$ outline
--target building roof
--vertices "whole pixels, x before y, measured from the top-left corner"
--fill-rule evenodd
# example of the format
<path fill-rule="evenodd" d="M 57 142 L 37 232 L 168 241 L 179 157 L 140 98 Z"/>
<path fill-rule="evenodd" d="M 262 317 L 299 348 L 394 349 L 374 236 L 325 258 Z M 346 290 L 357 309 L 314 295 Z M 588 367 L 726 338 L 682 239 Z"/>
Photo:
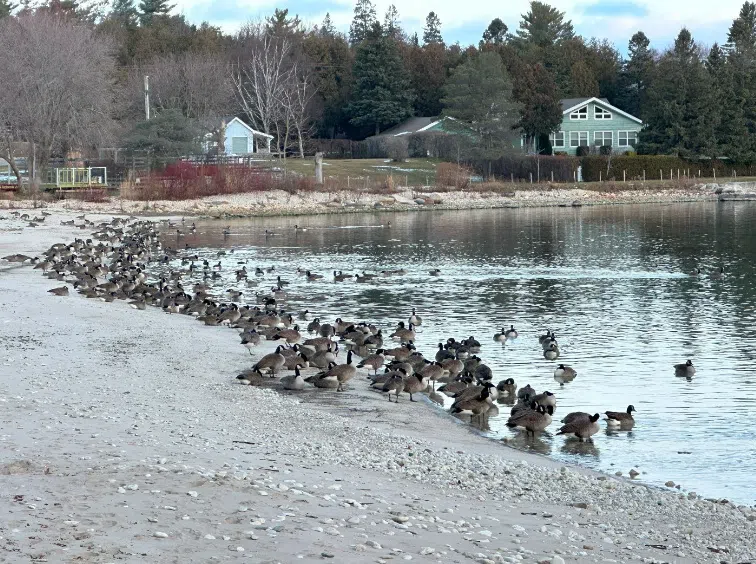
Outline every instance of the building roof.
<path fill-rule="evenodd" d="M 379 134 L 379 136 L 401 136 L 426 131 L 444 119 L 445 118 L 431 117 L 413 117 Z"/>
<path fill-rule="evenodd" d="M 233 122 L 237 122 L 252 133 L 255 136 L 273 139 L 275 136 L 256 130 L 250 126 L 238 117 L 230 116 L 226 116 L 221 118 L 221 122 L 227 126 Z"/>
<path fill-rule="evenodd" d="M 641 124 L 642 124 L 642 120 L 610 104 L 607 99 L 594 97 L 585 97 L 583 98 L 575 98 L 563 99 L 560 101 L 562 109 L 564 115 L 568 114 L 592 102 L 596 103 L 611 111 L 615 112 Z"/>

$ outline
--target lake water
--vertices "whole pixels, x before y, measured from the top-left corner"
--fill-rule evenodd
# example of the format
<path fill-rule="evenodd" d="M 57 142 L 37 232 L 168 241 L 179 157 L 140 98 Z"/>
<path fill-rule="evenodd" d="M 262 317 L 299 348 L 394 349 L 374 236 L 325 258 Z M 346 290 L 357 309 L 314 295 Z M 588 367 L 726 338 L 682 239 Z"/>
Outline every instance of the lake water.
<path fill-rule="evenodd" d="M 338 317 L 374 322 L 387 329 L 408 318 L 413 306 L 424 319 L 416 348 L 432 359 L 439 341 L 473 335 L 483 344 L 479 356 L 494 370 L 494 382 L 511 376 L 521 388 L 525 384 L 557 394 L 558 408 L 550 431 L 529 440 L 505 427 L 509 407 L 490 419 L 483 433 L 522 448 L 603 471 L 642 472 L 638 479 L 659 486 L 670 480 L 702 495 L 752 504 L 756 501 L 756 434 L 751 416 L 756 400 L 756 204 L 712 202 L 691 204 L 366 214 L 197 222 L 197 233 L 178 240 L 167 233 L 166 244 L 190 245 L 215 264 L 217 248 L 235 249 L 224 257 L 220 288 L 238 287 L 232 272 L 247 260 L 247 268 L 274 265 L 283 279 L 291 281 L 289 311 L 309 310 L 328 322 Z M 629 404 L 636 406 L 636 427 L 630 432 L 600 432 L 584 445 L 555 435 L 558 420 L 570 411 L 624 411 Z M 374 272 L 405 268 L 406 276 L 381 278 L 369 283 L 333 283 L 332 271 Z M 557 333 L 562 355 L 557 362 L 544 360 L 537 338 L 547 327 Z M 574 381 L 561 387 L 552 376 L 559 361 L 579 371 Z M 672 365 L 691 358 L 698 371 L 691 381 L 675 376 Z M 521 336 L 504 346 L 493 341 L 493 334 L 513 323 Z M 308 282 L 295 272 L 298 267 L 327 275 L 321 282 Z M 268 274 L 257 289 L 238 288 L 251 293 L 269 290 L 276 278 Z M 724 265 L 728 272 L 723 279 L 710 279 L 708 273 Z M 699 277 L 686 274 L 698 267 L 705 273 Z M 439 278 L 427 274 L 433 267 L 442 270 Z M 221 233 L 230 224 L 231 236 Z"/>

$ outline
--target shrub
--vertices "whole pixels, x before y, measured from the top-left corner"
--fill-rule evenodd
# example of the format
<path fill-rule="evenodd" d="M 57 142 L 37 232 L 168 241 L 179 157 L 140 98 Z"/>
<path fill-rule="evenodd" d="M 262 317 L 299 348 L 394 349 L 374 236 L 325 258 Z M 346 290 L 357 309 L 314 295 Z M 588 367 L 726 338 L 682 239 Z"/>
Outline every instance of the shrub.
<path fill-rule="evenodd" d="M 612 154 L 612 147 L 609 145 L 602 145 L 599 149 L 599 154 L 606 156 L 608 156 Z"/>
<path fill-rule="evenodd" d="M 451 163 L 441 163 L 437 166 L 436 173 L 436 183 L 438 187 L 445 188 L 452 187 L 458 189 L 467 188 L 470 184 L 473 171 L 468 168 Z"/>
<path fill-rule="evenodd" d="M 488 178 L 499 179 L 506 181 L 513 178 L 517 180 L 529 180 L 532 174 L 533 180 L 544 179 L 550 180 L 553 174 L 554 182 L 568 182 L 574 180 L 574 173 L 580 161 L 574 157 L 566 156 L 542 156 L 518 154 L 511 154 L 492 161 L 486 160 L 472 160 L 467 163 L 478 173 Z"/>
<path fill-rule="evenodd" d="M 384 140 L 384 144 L 386 153 L 386 158 L 388 158 L 395 162 L 405 162 L 409 156 L 408 145 L 408 140 L 404 137 L 391 137 Z"/>
<path fill-rule="evenodd" d="M 579 157 L 585 157 L 589 155 L 590 153 L 590 147 L 580 145 L 582 146 L 577 147 L 576 152 L 576 156 Z"/>

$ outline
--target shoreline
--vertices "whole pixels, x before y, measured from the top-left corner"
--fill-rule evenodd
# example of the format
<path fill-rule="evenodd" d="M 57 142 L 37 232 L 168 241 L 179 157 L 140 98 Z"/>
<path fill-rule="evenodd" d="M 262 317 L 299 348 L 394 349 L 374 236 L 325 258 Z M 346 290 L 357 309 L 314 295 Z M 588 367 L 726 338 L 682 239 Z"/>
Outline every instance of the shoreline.
<path fill-rule="evenodd" d="M 362 371 L 343 393 L 308 390 L 301 395 L 236 385 L 235 375 L 274 347 L 269 340 L 248 355 L 232 329 L 203 326 L 188 316 L 163 314 L 157 307 L 135 312 L 122 302 L 105 303 L 75 295 L 60 299 L 45 292 L 59 284 L 26 267 L 0 267 L 0 339 L 9 344 L 0 373 L 0 406 L 4 424 L 2 433 L 0 527 L 0 547 L 27 558 L 61 561 L 81 556 L 98 561 L 284 561 L 387 562 L 411 558 L 420 562 L 577 562 L 612 561 L 737 562 L 756 556 L 756 514 L 753 510 L 660 490 L 510 448 L 477 434 L 426 403 L 389 405 L 382 395 L 366 391 Z M 53 243 L 83 236 L 81 231 L 60 226 L 57 213 L 39 228 L 3 233 L 0 256 L 17 252 L 38 253 Z"/>
<path fill-rule="evenodd" d="M 722 196 L 718 191 L 725 190 L 731 200 L 738 198 L 749 199 L 751 192 L 746 192 L 751 184 L 729 184 L 720 185 L 704 184 L 685 189 L 643 190 L 621 190 L 614 192 L 604 192 L 575 188 L 561 188 L 545 190 L 533 189 L 517 190 L 512 194 L 470 191 L 436 192 L 432 189 L 424 190 L 405 190 L 391 194 L 377 194 L 357 192 L 303 192 L 291 194 L 280 190 L 211 196 L 195 200 L 160 201 L 146 202 L 114 198 L 100 203 L 69 199 L 50 202 L 37 202 L 36 206 L 65 213 L 74 211 L 103 214 L 118 214 L 146 216 L 178 215 L 201 218 L 275 217 L 328 214 L 454 210 L 554 207 L 589 207 L 607 205 L 650 204 L 665 204 L 721 200 Z M 34 209 L 35 202 L 28 200 L 0 200 L 0 209 Z"/>

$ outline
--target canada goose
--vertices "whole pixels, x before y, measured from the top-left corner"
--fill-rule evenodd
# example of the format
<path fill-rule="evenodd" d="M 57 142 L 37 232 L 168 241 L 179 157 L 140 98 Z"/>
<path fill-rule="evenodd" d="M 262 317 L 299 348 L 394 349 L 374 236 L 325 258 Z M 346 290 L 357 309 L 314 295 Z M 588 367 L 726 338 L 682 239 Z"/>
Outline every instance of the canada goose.
<path fill-rule="evenodd" d="M 432 386 L 435 391 L 435 382 L 442 378 L 446 372 L 443 366 L 437 362 L 427 364 L 420 369 L 419 372 L 422 377 L 427 377 L 429 381 L 433 383 Z"/>
<path fill-rule="evenodd" d="M 560 351 L 558 345 L 552 341 L 548 346 L 548 348 L 545 348 L 543 354 L 544 358 L 548 360 L 554 360 L 558 359 L 560 355 Z"/>
<path fill-rule="evenodd" d="M 403 320 L 401 323 L 400 321 L 398 327 L 390 336 L 391 338 L 397 341 L 404 343 L 410 342 L 415 340 L 416 334 L 414 330 L 414 325 L 410 322 L 408 328 L 405 328 Z"/>
<path fill-rule="evenodd" d="M 546 391 L 540 394 L 530 397 L 530 401 L 538 403 L 539 405 L 550 406 L 556 408 L 556 397 L 551 391 Z"/>
<path fill-rule="evenodd" d="M 226 295 L 231 302 L 237 302 L 242 297 L 243 293 L 244 292 L 233 290 L 234 289 L 229 289 L 226 291 Z"/>
<path fill-rule="evenodd" d="M 471 385 L 473 380 L 471 376 L 461 376 L 454 380 L 440 387 L 438 391 L 449 397 L 455 397 Z"/>
<path fill-rule="evenodd" d="M 519 389 L 517 393 L 518 400 L 528 400 L 536 395 L 536 391 L 529 384 L 524 387 Z"/>
<path fill-rule="evenodd" d="M 439 276 L 441 273 L 440 269 L 436 268 L 429 270 L 429 274 L 432 276 Z"/>
<path fill-rule="evenodd" d="M 557 341 L 557 337 L 556 334 L 552 332 L 548 337 L 547 337 L 540 343 L 544 351 L 548 349 L 553 345 L 558 345 Z"/>
<path fill-rule="evenodd" d="M 343 391 L 343 385 L 354 377 L 356 373 L 356 368 L 352 363 L 352 351 L 348 351 L 346 364 L 332 366 L 327 372 L 327 377 L 335 376 L 338 381 L 337 391 Z"/>
<path fill-rule="evenodd" d="M 409 376 L 408 376 L 404 382 L 404 392 L 409 393 L 411 402 L 416 402 L 413 398 L 413 394 L 422 392 L 427 389 L 429 382 L 429 374 L 414 374 Z"/>
<path fill-rule="evenodd" d="M 559 364 L 554 373 L 554 379 L 562 385 L 571 382 L 577 376 L 577 372 L 571 367 L 567 366 L 563 364 Z"/>
<path fill-rule="evenodd" d="M 475 352 L 479 352 L 481 345 L 479 341 L 472 336 L 469 337 L 461 343 L 472 351 Z"/>
<path fill-rule="evenodd" d="M 483 387 L 483 389 L 476 395 L 472 397 L 466 397 L 456 400 L 450 409 L 450 413 L 458 414 L 481 415 L 489 411 L 493 405 L 490 398 L 490 387 Z"/>
<path fill-rule="evenodd" d="M 306 320 L 308 320 L 310 316 L 310 313 L 307 309 L 299 313 L 298 318 L 303 321 Z"/>
<path fill-rule="evenodd" d="M 227 236 L 231 234 L 230 226 L 226 226 L 228 227 L 224 228 L 222 232 L 224 236 Z"/>
<path fill-rule="evenodd" d="M 484 364 L 478 364 L 474 371 L 474 377 L 480 382 L 484 382 L 493 380 L 493 375 L 492 371 L 490 367 Z"/>
<path fill-rule="evenodd" d="M 335 335 L 336 331 L 333 325 L 327 323 L 320 325 L 318 331 L 319 335 L 324 338 L 330 338 Z"/>
<path fill-rule="evenodd" d="M 315 318 L 314 320 L 307 325 L 307 331 L 312 334 L 314 334 L 319 333 L 320 327 L 320 318 Z"/>
<path fill-rule="evenodd" d="M 331 362 L 328 367 L 319 373 L 304 380 L 311 383 L 317 388 L 330 389 L 337 389 L 340 387 L 340 383 L 336 374 L 331 374 L 330 371 L 337 366 L 335 362 Z"/>
<path fill-rule="evenodd" d="M 376 375 L 379 368 L 383 366 L 385 362 L 385 358 L 383 354 L 385 351 L 382 349 L 378 349 L 375 353 L 364 358 L 362 360 L 357 366 L 359 368 L 364 368 L 373 369 Z"/>
<path fill-rule="evenodd" d="M 267 378 L 263 377 L 261 373 L 255 369 L 248 369 L 240 373 L 236 378 L 240 384 L 245 385 L 260 386 L 267 382 Z"/>
<path fill-rule="evenodd" d="M 343 274 L 342 270 L 337 273 L 335 270 L 333 273 L 334 277 L 334 281 L 338 282 L 342 282 L 352 277 L 348 274 Z"/>
<path fill-rule="evenodd" d="M 146 303 L 143 298 L 138 299 L 127 302 L 129 306 L 135 309 L 141 310 L 145 310 L 146 308 Z"/>
<path fill-rule="evenodd" d="M 295 232 L 306 232 L 307 230 L 307 228 L 304 228 L 299 226 L 295 224 L 294 229 L 295 227 Z"/>
<path fill-rule="evenodd" d="M 597 422 L 600 416 L 598 413 L 597 413 L 587 418 L 578 418 L 571 422 L 564 425 L 558 430 L 557 435 L 572 435 L 576 437 L 581 441 L 588 439 L 600 430 L 599 426 Z"/>
<path fill-rule="evenodd" d="M 319 280 L 323 278 L 323 275 L 317 274 L 307 270 L 306 273 L 307 280 L 312 281 Z"/>
<path fill-rule="evenodd" d="M 417 315 L 416 313 L 416 309 L 412 307 L 412 314 L 409 319 L 409 322 L 411 325 L 418 326 L 422 325 L 422 317 Z"/>
<path fill-rule="evenodd" d="M 514 398 L 517 390 L 517 386 L 513 378 L 508 378 L 505 380 L 500 381 L 497 385 L 497 389 L 499 392 L 499 398 Z"/>
<path fill-rule="evenodd" d="M 277 332 L 273 339 L 274 340 L 284 339 L 288 344 L 292 344 L 296 343 L 301 340 L 301 336 L 298 325 L 294 325 L 293 329 L 284 329 Z"/>
<path fill-rule="evenodd" d="M 284 348 L 282 346 L 278 346 L 275 352 L 264 356 L 253 366 L 253 370 L 257 370 L 258 372 L 262 372 L 262 370 L 268 370 L 271 377 L 275 377 L 277 371 L 284 367 L 285 359 L 281 352 Z"/>
<path fill-rule="evenodd" d="M 284 389 L 289 390 L 294 390 L 296 391 L 303 390 L 305 382 L 300 373 L 299 367 L 295 367 L 295 374 L 292 376 L 286 376 L 281 378 L 281 382 Z"/>
<path fill-rule="evenodd" d="M 554 408 L 539 405 L 536 410 L 528 410 L 514 416 L 510 417 L 506 424 L 509 428 L 523 428 L 529 433 L 535 433 L 545 430 L 551 424 L 552 420 L 551 414 Z"/>
<path fill-rule="evenodd" d="M 543 344 L 544 342 L 552 339 L 552 333 L 548 328 L 545 335 L 540 335 L 539 338 L 539 344 Z"/>
<path fill-rule="evenodd" d="M 435 355 L 435 361 L 440 362 L 447 359 L 452 359 L 456 356 L 452 352 L 447 349 L 445 349 L 443 343 L 438 343 L 438 349 Z"/>
<path fill-rule="evenodd" d="M 688 377 L 695 375 L 696 369 L 693 364 L 691 360 L 688 360 L 684 363 L 674 365 L 675 372 L 677 376 Z"/>
<path fill-rule="evenodd" d="M 605 413 L 608 426 L 613 427 L 628 427 L 633 425 L 635 421 L 632 412 L 636 411 L 633 405 L 629 405 L 626 412 L 620 412 L 606 411 Z"/>
<path fill-rule="evenodd" d="M 454 358 L 446 358 L 440 361 L 441 365 L 447 374 L 450 379 L 452 379 L 459 375 L 464 369 L 464 364 L 461 360 Z"/>
<path fill-rule="evenodd" d="M 493 337 L 494 341 L 504 343 L 507 339 L 507 334 L 506 336 L 507 330 L 503 326 L 500 333 L 495 333 Z"/>
<path fill-rule="evenodd" d="M 309 359 L 310 364 L 314 366 L 322 369 L 326 369 L 331 363 L 335 363 L 336 359 L 336 352 L 329 349 L 319 351 L 312 355 Z"/>
<path fill-rule="evenodd" d="M 261 338 L 257 331 L 253 329 L 249 332 L 245 332 L 241 334 L 241 344 L 247 348 L 250 354 L 253 354 L 251 349 L 260 344 Z"/>
<path fill-rule="evenodd" d="M 586 420 L 590 418 L 591 414 L 584 412 L 571 412 L 564 417 L 561 421 L 564 425 L 576 422 L 579 420 Z"/>
<path fill-rule="evenodd" d="M 50 293 L 56 296 L 68 296 L 69 294 L 69 290 L 67 286 L 62 286 L 60 287 L 54 288 L 50 290 L 48 290 L 48 293 Z"/>
<path fill-rule="evenodd" d="M 391 393 L 395 393 L 395 402 L 398 403 L 399 394 L 404 391 L 405 383 L 404 377 L 407 375 L 401 367 L 400 369 L 390 375 L 383 385 L 382 390 L 383 392 L 387 392 L 389 401 L 391 402 Z"/>
<path fill-rule="evenodd" d="M 511 326 L 510 324 L 510 329 L 506 330 L 505 335 L 506 339 L 514 339 L 518 337 L 518 333 L 512 324 Z"/>
<path fill-rule="evenodd" d="M 692 277 L 699 276 L 701 273 L 701 269 L 699 268 L 697 268 L 687 273 L 690 276 L 694 276 Z"/>

